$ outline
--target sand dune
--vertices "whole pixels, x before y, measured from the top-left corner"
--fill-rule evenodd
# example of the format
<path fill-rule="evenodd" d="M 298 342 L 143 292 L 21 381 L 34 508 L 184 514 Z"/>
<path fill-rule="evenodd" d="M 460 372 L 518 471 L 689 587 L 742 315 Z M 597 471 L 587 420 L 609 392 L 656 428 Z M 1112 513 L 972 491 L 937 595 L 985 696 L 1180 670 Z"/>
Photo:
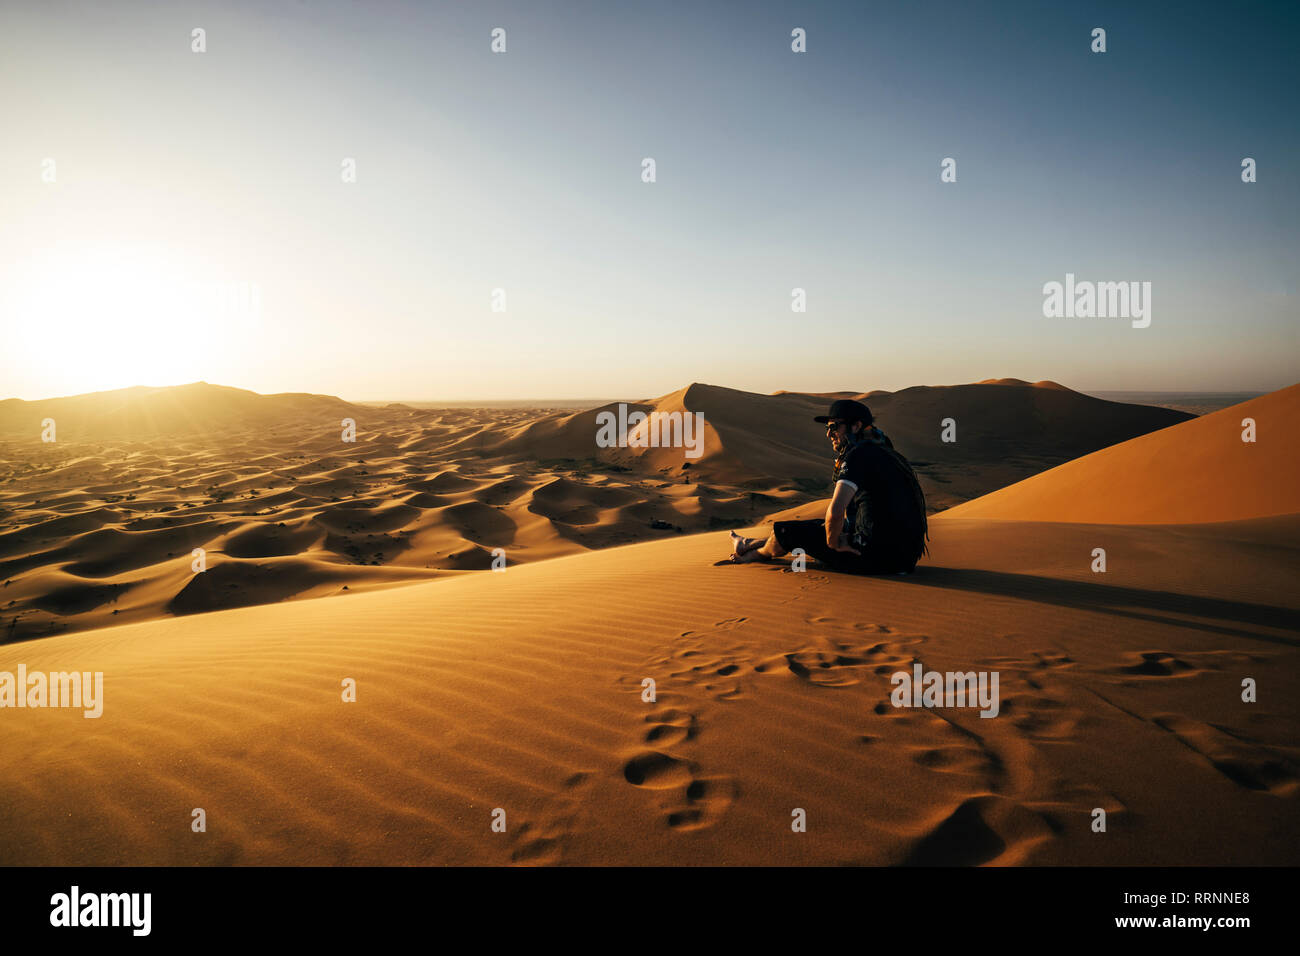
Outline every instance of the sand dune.
<path fill-rule="evenodd" d="M 0 762 L 0 859 L 16 864 L 431 864 L 477 863 L 770 864 L 1296 864 L 1300 789 L 1297 546 L 1300 519 L 1292 517 L 1175 529 L 937 519 L 932 558 L 912 577 L 858 578 L 821 571 L 712 565 L 726 548 L 721 533 L 645 543 L 389 591 L 162 620 L 0 647 L 0 669 L 103 671 L 105 710 L 98 720 L 67 710 L 8 711 Z M 927 669 L 999 671 L 1002 711 L 990 720 L 969 709 L 915 710 L 891 707 L 889 675 L 920 660 Z M 1113 551 L 1113 570 L 1103 578 L 1088 571 L 1088 550 L 1100 539 Z M 1241 677 L 1259 681 L 1260 703 L 1240 703 Z M 190 832 L 193 808 L 207 811 L 207 833 Z M 357 703 L 341 702 L 342 679 L 357 680 Z M 1096 807 L 1108 811 L 1107 833 L 1091 832 Z M 807 812 L 807 833 L 790 831 L 796 808 Z M 641 701 L 643 679 L 657 681 L 657 701 Z M 493 809 L 506 811 L 507 832 L 491 831 Z"/>
<path fill-rule="evenodd" d="M 610 449 L 596 456 L 603 462 L 644 472 L 655 470 L 671 478 L 689 471 L 695 478 L 732 484 L 823 488 L 830 458 L 824 432 L 809 424 L 834 398 L 853 397 L 869 402 L 878 424 L 915 464 L 931 506 L 941 510 L 1089 452 L 1188 420 L 1192 416 L 1168 409 L 1103 401 L 1048 382 L 1030 384 L 1006 379 L 971 385 L 913 387 L 899 392 L 758 394 L 698 383 L 660 398 L 629 404 L 629 408 L 648 413 L 700 412 L 708 424 L 703 457 L 686 463 L 678 452 L 661 449 Z M 540 458 L 591 455 L 590 436 L 596 432 L 596 414 L 616 408 L 610 406 L 533 423 L 486 446 L 492 454 Z M 951 418 L 957 423 L 957 441 L 942 441 L 942 421 Z"/>
<path fill-rule="evenodd" d="M 513 434 L 557 416 L 517 409 L 374 409 L 319 396 L 267 396 L 199 384 L 174 390 L 140 389 L 32 403 L 6 402 L 0 432 L 27 436 L 0 442 L 0 641 L 219 608 L 355 591 L 490 566 L 494 548 L 507 548 L 511 564 L 711 526 L 743 524 L 758 517 L 754 501 L 739 491 L 716 487 L 690 500 L 662 477 L 598 470 L 593 459 L 566 458 L 547 448 L 548 461 L 511 462 L 483 455 L 487 435 Z M 44 416 L 55 417 L 59 440 L 51 445 L 34 440 Z M 196 579 L 190 565 L 194 549 L 204 549 L 210 578 Z M 342 417 L 357 421 L 357 442 L 342 442 Z"/>
<path fill-rule="evenodd" d="M 910 388 L 894 393 L 873 395 L 869 403 L 874 413 L 910 457 L 929 463 L 919 467 L 922 475 L 956 485 L 970 481 L 970 474 L 989 474 L 1000 468 L 995 480 L 984 479 L 983 486 L 967 497 L 975 497 L 1045 469 L 1049 460 L 1052 465 L 1188 420 L 1191 416 L 1167 409 L 1103 401 L 1050 383 L 996 383 Z M 951 418 L 955 424 L 956 442 L 943 442 L 940 421 Z"/>
<path fill-rule="evenodd" d="M 59 436 L 66 440 L 141 440 L 163 436 L 206 435 L 223 430 L 250 428 L 297 418 L 334 426 L 334 418 L 358 412 L 359 408 L 332 396 L 291 393 L 263 395 L 246 390 L 200 383 L 160 388 L 138 387 L 35 401 L 12 399 L 0 401 L 0 436 L 37 436 L 45 418 L 54 418 Z"/>
<path fill-rule="evenodd" d="M 1217 522 L 1300 512 L 1300 444 L 1294 439 L 1300 427 L 1300 385 L 1296 385 L 1091 454 L 952 509 L 948 514 L 955 517 L 1147 524 Z M 1243 420 L 1255 421 L 1256 441 L 1243 442 Z"/>

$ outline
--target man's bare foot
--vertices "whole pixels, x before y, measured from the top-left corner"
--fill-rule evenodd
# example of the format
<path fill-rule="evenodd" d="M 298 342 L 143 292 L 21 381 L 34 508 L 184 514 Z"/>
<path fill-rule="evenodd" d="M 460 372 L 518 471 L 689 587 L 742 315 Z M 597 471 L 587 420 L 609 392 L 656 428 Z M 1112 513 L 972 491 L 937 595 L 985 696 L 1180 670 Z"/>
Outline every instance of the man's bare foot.
<path fill-rule="evenodd" d="M 732 563 L 743 563 L 764 562 L 769 560 L 769 557 L 761 552 L 763 551 L 756 547 L 743 553 L 736 553 L 731 556 Z"/>
<path fill-rule="evenodd" d="M 740 556 L 761 547 L 765 539 L 757 538 L 749 538 L 738 535 L 733 531 L 729 532 L 733 545 L 733 555 Z"/>

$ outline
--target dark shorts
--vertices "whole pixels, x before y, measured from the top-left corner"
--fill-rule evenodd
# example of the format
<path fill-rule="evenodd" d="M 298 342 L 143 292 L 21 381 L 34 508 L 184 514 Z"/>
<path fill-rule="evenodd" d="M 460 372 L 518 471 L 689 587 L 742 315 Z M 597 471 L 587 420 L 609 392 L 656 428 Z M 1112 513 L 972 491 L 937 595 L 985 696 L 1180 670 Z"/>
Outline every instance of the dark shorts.
<path fill-rule="evenodd" d="M 883 546 L 878 542 L 869 542 L 860 555 L 830 550 L 826 543 L 825 522 L 821 519 L 774 522 L 773 529 L 777 541 L 787 553 L 801 548 L 805 554 L 835 569 L 854 573 L 873 574 L 907 572 L 913 570 L 916 560 L 899 557 L 899 549 Z"/>

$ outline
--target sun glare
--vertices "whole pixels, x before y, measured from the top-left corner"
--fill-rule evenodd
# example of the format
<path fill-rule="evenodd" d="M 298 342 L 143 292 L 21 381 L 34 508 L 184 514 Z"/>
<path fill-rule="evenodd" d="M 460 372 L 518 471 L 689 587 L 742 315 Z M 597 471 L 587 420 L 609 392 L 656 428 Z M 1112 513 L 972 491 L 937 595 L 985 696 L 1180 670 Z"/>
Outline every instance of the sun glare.
<path fill-rule="evenodd" d="M 139 385 L 171 385 L 207 378 L 215 355 L 235 327 L 257 317 L 261 293 L 216 282 L 197 265 L 158 245 L 124 243 L 67 245 L 38 251 L 7 275 L 0 286 L 9 355 L 5 363 L 37 370 L 48 388 L 44 395 L 69 394 Z"/>

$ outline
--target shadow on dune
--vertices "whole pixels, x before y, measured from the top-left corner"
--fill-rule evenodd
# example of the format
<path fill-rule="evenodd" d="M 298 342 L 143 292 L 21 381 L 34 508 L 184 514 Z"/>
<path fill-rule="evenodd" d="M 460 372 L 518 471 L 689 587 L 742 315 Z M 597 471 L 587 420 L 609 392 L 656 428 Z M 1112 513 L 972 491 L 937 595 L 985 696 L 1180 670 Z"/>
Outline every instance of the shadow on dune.
<path fill-rule="evenodd" d="M 952 568 L 921 563 L 911 574 L 863 575 L 818 562 L 809 568 L 846 577 L 905 582 L 912 585 L 1006 597 L 1228 635 L 1248 638 L 1289 647 L 1300 647 L 1300 638 L 1265 633 L 1232 624 L 1284 630 L 1300 634 L 1300 610 L 1177 592 L 1117 586 L 1035 575 L 977 569 Z M 757 565 L 789 574 L 791 568 L 783 561 Z M 727 559 L 714 562 L 714 566 L 735 566 Z"/>
<path fill-rule="evenodd" d="M 1250 625 L 1300 633 L 1300 611 L 1295 609 L 1199 596 L 1187 593 L 1134 588 L 1008 572 L 920 565 L 914 574 L 899 579 L 916 585 L 1008 597 L 1229 635 L 1245 637 L 1290 647 L 1300 646 L 1300 640 L 1229 625 Z"/>

